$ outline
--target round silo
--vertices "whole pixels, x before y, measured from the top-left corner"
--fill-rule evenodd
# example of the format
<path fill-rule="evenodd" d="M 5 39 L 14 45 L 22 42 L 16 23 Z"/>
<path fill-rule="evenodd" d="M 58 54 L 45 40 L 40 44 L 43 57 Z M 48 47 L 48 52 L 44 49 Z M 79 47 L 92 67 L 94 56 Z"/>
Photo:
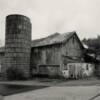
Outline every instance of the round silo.
<path fill-rule="evenodd" d="M 4 78 L 5 77 L 9 76 L 6 74 L 8 74 L 8 70 L 14 70 L 12 71 L 16 70 L 15 73 L 17 73 L 17 71 L 24 76 L 22 77 L 29 77 L 30 61 L 31 44 L 31 23 L 29 18 L 25 16 L 21 15 L 13 14 L 15 15 L 8 15 L 6 18 L 6 30 L 5 45 L 5 57 L 3 66 L 2 70 Z"/>

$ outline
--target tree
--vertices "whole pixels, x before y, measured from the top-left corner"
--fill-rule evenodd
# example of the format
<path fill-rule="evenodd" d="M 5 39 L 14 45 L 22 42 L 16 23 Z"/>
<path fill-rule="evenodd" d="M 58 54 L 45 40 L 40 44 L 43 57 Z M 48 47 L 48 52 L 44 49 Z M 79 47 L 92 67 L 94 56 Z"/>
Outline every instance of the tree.
<path fill-rule="evenodd" d="M 100 36 L 98 34 L 97 38 L 91 38 L 87 39 L 85 38 L 81 41 L 88 46 L 88 47 L 93 49 L 98 52 L 100 52 Z"/>

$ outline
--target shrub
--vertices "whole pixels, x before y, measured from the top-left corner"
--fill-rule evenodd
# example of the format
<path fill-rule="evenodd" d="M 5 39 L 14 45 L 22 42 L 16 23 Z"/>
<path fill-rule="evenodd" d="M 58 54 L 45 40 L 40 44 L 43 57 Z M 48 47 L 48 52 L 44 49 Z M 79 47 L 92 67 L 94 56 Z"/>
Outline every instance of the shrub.
<path fill-rule="evenodd" d="M 11 67 L 7 69 L 7 72 L 6 70 L 8 80 L 21 80 L 26 79 L 22 72 L 17 68 L 13 67 Z"/>

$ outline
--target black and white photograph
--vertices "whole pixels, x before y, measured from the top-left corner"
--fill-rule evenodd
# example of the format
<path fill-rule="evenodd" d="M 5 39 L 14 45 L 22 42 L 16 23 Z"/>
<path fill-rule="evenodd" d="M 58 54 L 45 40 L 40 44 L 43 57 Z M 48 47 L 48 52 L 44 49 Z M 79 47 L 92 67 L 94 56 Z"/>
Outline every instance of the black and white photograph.
<path fill-rule="evenodd" d="M 0 0 L 0 100 L 100 100 L 100 0 Z"/>

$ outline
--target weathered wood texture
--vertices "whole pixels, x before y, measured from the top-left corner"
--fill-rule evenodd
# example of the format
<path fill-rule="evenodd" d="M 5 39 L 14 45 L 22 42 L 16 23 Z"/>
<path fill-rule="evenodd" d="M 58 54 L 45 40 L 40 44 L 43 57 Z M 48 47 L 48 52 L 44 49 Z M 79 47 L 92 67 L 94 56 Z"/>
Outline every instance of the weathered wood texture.
<path fill-rule="evenodd" d="M 31 55 L 31 64 L 36 65 L 46 65 L 44 64 L 49 65 L 55 64 L 53 65 L 59 65 L 60 63 L 60 59 L 61 61 L 60 56 L 61 58 L 60 53 L 60 46 L 58 45 L 53 46 L 55 45 L 51 46 L 50 46 L 38 48 L 32 48 Z"/>
<path fill-rule="evenodd" d="M 38 74 L 42 75 L 53 76 L 59 76 L 60 72 L 60 70 L 58 69 L 60 69 L 59 65 L 39 65 L 41 66 L 37 66 L 39 67 L 38 70 Z"/>
<path fill-rule="evenodd" d="M 58 76 L 60 69 L 61 58 L 60 53 L 61 53 L 60 50 L 60 45 L 54 45 L 56 46 L 52 45 L 54 46 L 50 46 L 39 48 L 33 48 L 31 52 L 31 68 L 36 67 L 38 71 L 37 72 L 38 74 L 47 75 L 47 74 L 51 76 L 56 76 L 57 75 Z"/>
<path fill-rule="evenodd" d="M 67 41 L 66 42 L 66 43 L 62 45 L 61 53 L 62 52 L 61 54 L 62 58 L 62 66 L 65 65 L 65 67 L 68 63 L 73 62 L 71 63 L 80 62 L 84 62 L 84 49 L 81 44 L 77 36 L 75 35 L 74 35 Z"/>
<path fill-rule="evenodd" d="M 84 49 L 83 49 L 82 45 L 78 39 L 77 35 L 72 35 L 72 37 L 71 37 L 64 43 L 50 45 L 39 47 L 33 47 L 31 50 L 31 68 L 42 65 L 48 66 L 49 65 L 58 65 L 60 67 L 59 70 L 62 70 L 64 65 L 65 65 L 70 62 L 82 62 L 83 60 L 83 53 Z M 46 71 L 44 68 L 45 72 L 45 73 L 49 71 L 48 70 Z"/>

